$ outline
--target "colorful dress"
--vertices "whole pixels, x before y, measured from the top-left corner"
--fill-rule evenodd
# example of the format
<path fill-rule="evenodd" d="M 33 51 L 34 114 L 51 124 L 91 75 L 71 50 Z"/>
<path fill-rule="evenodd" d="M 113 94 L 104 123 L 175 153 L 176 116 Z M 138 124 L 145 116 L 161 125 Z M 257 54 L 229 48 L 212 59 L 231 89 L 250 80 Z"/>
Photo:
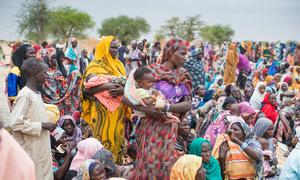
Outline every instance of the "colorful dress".
<path fill-rule="evenodd" d="M 162 119 L 153 119 L 149 117 L 144 117 L 141 121 L 137 128 L 137 150 L 138 152 L 136 162 L 136 168 L 133 174 L 133 179 L 169 179 L 169 174 L 172 167 L 176 160 L 175 142 L 176 142 L 178 124 L 174 122 L 166 124 Z M 178 103 L 182 101 L 185 96 L 191 96 L 191 79 L 186 70 L 182 68 L 175 70 L 169 70 L 158 64 L 149 66 L 153 72 L 156 82 L 154 86 L 156 90 L 160 91 L 170 103 Z M 177 114 L 177 117 L 181 118 L 183 114 Z"/>

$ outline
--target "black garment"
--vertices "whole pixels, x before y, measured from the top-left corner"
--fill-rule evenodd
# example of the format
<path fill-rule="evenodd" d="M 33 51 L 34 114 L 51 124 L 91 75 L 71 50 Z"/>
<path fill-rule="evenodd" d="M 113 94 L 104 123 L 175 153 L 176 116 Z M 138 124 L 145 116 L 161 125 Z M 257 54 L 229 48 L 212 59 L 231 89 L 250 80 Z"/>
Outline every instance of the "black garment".
<path fill-rule="evenodd" d="M 127 47 L 123 46 L 122 46 L 118 48 L 118 51 L 119 57 L 118 57 L 121 62 L 125 65 L 125 58 L 124 57 Z"/>

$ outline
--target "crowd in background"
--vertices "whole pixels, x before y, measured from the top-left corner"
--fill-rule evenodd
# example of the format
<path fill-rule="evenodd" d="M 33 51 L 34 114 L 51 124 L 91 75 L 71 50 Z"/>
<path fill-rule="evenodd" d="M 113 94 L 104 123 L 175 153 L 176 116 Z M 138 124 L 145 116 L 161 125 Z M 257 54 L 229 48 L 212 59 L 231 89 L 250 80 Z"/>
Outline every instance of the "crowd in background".
<path fill-rule="evenodd" d="M 295 42 L 225 42 L 219 46 L 199 42 L 193 43 L 174 38 L 164 42 L 131 41 L 129 45 L 124 41 L 118 41 L 112 36 L 106 36 L 101 38 L 92 52 L 79 48 L 77 38 L 71 38 L 66 48 L 57 44 L 44 42 L 40 45 L 32 45 L 24 43 L 15 43 L 12 47 L 11 67 L 6 79 L 6 92 L 11 110 L 9 120 L 1 122 L 0 139 L 0 152 L 5 158 L 5 163 L 0 163 L 0 178 L 20 179 L 107 179 L 115 177 L 127 179 L 180 179 L 184 180 L 201 179 L 215 180 L 224 179 L 300 179 L 299 163 L 300 139 L 300 45 Z M 284 149 L 287 159 L 283 167 L 279 167 L 276 153 L 278 148 Z"/>

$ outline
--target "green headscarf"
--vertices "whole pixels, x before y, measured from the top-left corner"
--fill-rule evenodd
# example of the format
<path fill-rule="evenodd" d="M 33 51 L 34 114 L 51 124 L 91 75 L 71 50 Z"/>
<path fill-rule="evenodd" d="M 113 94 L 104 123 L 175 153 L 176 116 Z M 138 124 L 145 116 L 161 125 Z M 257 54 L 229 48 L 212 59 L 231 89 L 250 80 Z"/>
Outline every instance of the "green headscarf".
<path fill-rule="evenodd" d="M 209 180 L 222 180 L 221 171 L 219 164 L 219 162 L 212 156 L 211 155 L 209 163 L 206 163 L 202 161 L 203 166 L 206 171 L 206 179 Z M 190 154 L 196 155 L 201 157 L 202 149 L 202 144 L 206 142 L 209 143 L 211 151 L 212 149 L 211 143 L 207 140 L 203 138 L 196 138 L 190 145 L 189 155 Z"/>

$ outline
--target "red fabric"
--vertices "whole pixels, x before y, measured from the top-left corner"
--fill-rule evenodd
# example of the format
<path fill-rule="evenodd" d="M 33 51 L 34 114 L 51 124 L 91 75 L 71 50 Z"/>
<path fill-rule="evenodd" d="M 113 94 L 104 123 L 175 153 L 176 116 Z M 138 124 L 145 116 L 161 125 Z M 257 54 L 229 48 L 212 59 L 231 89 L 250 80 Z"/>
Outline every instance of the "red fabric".
<path fill-rule="evenodd" d="M 283 81 L 284 82 L 288 84 L 290 84 L 288 83 L 292 80 L 291 76 L 286 76 Z"/>
<path fill-rule="evenodd" d="M 262 72 L 262 73 L 264 76 L 268 75 L 268 68 L 264 68 Z"/>
<path fill-rule="evenodd" d="M 278 113 L 276 109 L 276 105 L 274 105 L 270 104 L 269 98 L 270 94 L 271 93 L 267 93 L 264 98 L 263 102 L 264 104 L 261 110 L 264 114 L 265 114 L 266 118 L 270 119 L 273 123 L 274 125 L 276 121 L 278 116 Z"/>
<path fill-rule="evenodd" d="M 34 45 L 33 47 L 35 51 L 36 55 L 37 53 L 41 48 L 42 47 L 38 45 Z"/>

